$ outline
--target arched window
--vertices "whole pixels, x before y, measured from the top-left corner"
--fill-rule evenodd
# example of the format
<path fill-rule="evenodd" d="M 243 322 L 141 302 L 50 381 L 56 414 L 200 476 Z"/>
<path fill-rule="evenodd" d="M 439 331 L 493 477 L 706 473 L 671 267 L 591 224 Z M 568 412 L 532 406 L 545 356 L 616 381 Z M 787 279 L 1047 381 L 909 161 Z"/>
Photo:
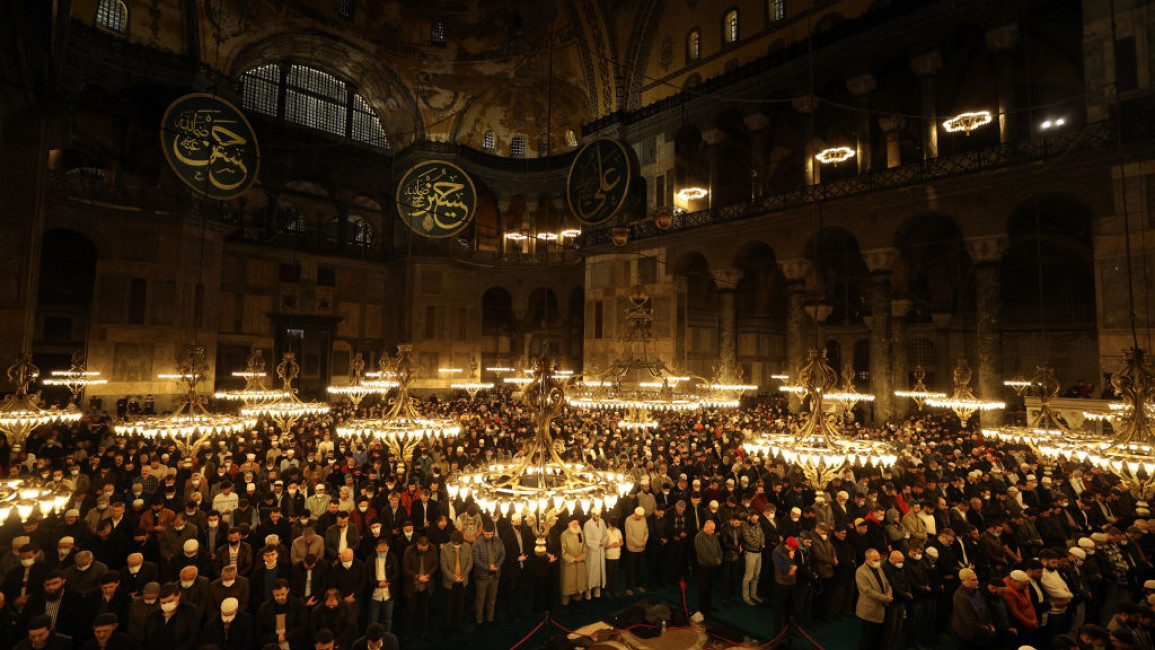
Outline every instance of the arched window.
<path fill-rule="evenodd" d="M 566 141 L 568 146 L 573 147 L 578 146 L 578 140 L 576 134 L 574 130 L 571 129 L 566 131 Z"/>
<path fill-rule="evenodd" d="M 278 232 L 295 235 L 301 235 L 305 233 L 306 227 L 303 211 L 292 205 L 281 204 L 276 206 L 276 228 Z"/>
<path fill-rule="evenodd" d="M 510 146 L 510 156 L 517 157 L 523 157 L 526 155 L 527 143 L 527 138 L 523 135 L 517 135 L 512 138 Z"/>
<path fill-rule="evenodd" d="M 329 222 L 326 232 L 326 240 L 365 247 L 370 247 L 373 242 L 373 229 L 368 220 L 358 215 L 348 215 L 344 221 L 344 238 L 340 237 L 341 219 L 333 219 Z"/>
<path fill-rule="evenodd" d="M 701 53 L 701 32 L 697 29 L 693 29 L 687 34 L 686 49 L 686 55 L 687 63 L 700 59 Z"/>
<path fill-rule="evenodd" d="M 337 5 L 338 15 L 343 18 L 352 18 L 355 10 L 355 0 L 338 0 Z"/>
<path fill-rule="evenodd" d="M 486 150 L 494 150 L 496 146 L 496 138 L 494 130 L 487 130 L 484 135 L 482 147 Z"/>
<path fill-rule="evenodd" d="M 122 0 L 100 0 L 97 7 L 95 23 L 98 27 L 117 34 L 123 35 L 127 32 L 128 20 L 128 8 Z"/>
<path fill-rule="evenodd" d="M 908 363 L 912 366 L 921 366 L 925 369 L 930 369 L 935 367 L 938 363 L 936 347 L 932 340 L 924 338 L 916 338 L 910 340 L 908 344 Z"/>
<path fill-rule="evenodd" d="M 785 17 L 785 8 L 786 0 L 769 0 L 769 14 L 772 21 L 782 21 Z"/>
<path fill-rule="evenodd" d="M 387 132 L 373 106 L 348 83 L 329 73 L 303 65 L 274 63 L 258 66 L 241 75 L 242 104 L 245 109 L 380 148 L 388 148 L 390 144 Z"/>
<path fill-rule="evenodd" d="M 724 39 L 727 44 L 735 44 L 739 39 L 739 15 L 737 9 L 733 9 L 725 14 L 723 27 Z"/>

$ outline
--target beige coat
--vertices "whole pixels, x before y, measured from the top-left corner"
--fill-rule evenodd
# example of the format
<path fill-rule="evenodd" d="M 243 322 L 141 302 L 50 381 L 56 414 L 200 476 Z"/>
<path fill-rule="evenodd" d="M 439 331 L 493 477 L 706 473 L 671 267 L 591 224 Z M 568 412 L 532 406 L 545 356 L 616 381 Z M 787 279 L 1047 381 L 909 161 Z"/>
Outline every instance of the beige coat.
<path fill-rule="evenodd" d="M 585 563 L 586 555 L 584 540 L 580 533 L 576 533 L 568 528 L 561 534 L 560 591 L 561 595 L 565 596 L 584 593 L 588 588 L 587 568 Z"/>
<path fill-rule="evenodd" d="M 880 592 L 878 588 L 878 582 L 868 565 L 864 564 L 856 570 L 856 583 L 859 595 L 856 611 L 857 617 L 868 622 L 883 623 L 886 616 L 886 608 L 889 603 L 888 596 L 892 595 L 891 587 L 882 568 L 877 569 L 877 573 L 882 582 L 883 588 Z"/>

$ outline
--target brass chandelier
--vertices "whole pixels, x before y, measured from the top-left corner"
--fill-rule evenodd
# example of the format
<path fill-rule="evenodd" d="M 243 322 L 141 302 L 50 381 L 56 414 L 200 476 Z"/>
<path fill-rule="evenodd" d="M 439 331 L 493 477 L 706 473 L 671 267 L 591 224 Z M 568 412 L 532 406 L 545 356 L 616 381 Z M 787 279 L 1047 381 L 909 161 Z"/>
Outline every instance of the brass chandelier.
<path fill-rule="evenodd" d="M 897 461 L 897 453 L 889 442 L 882 440 L 847 437 L 823 411 L 824 396 L 837 386 L 837 375 L 827 362 L 825 350 L 811 349 L 806 365 L 799 372 L 799 384 L 804 388 L 809 399 L 810 410 L 794 431 L 759 433 L 742 444 L 747 452 L 768 457 L 780 456 L 787 462 L 798 466 L 815 487 L 823 488 L 846 467 L 857 463 L 862 465 L 891 466 Z"/>
<path fill-rule="evenodd" d="M 205 377 L 209 368 L 205 348 L 199 345 L 190 345 L 183 350 L 177 360 L 178 377 L 186 389 L 180 405 L 171 415 L 149 416 L 115 425 L 116 432 L 123 435 L 136 435 L 157 439 L 172 439 L 184 456 L 193 456 L 204 445 L 217 435 L 233 435 L 253 428 L 257 422 L 255 418 L 216 413 L 208 410 L 205 397 L 199 394 L 197 386 Z"/>
<path fill-rule="evenodd" d="M 966 427 L 971 417 L 978 411 L 1000 410 L 1005 408 L 1005 402 L 983 400 L 976 397 L 970 385 L 972 376 L 972 372 L 966 359 L 960 357 L 952 373 L 954 385 L 954 392 L 948 397 L 933 397 L 926 399 L 926 404 L 938 408 L 950 408 L 959 419 L 962 426 Z"/>
<path fill-rule="evenodd" d="M 266 373 L 262 350 L 253 349 L 247 358 L 245 371 L 232 371 L 232 376 L 244 379 L 246 384 L 243 390 L 234 390 L 218 391 L 213 395 L 217 399 L 242 402 L 246 406 L 284 399 L 288 395 L 283 391 L 268 388 L 265 384 Z"/>
<path fill-rule="evenodd" d="M 929 391 L 925 384 L 926 371 L 920 365 L 916 365 L 912 373 L 915 379 L 915 383 L 909 391 L 895 391 L 894 395 L 898 397 L 907 398 L 911 399 L 916 405 L 920 413 L 927 401 L 931 399 L 944 399 L 948 396 L 944 393 Z"/>
<path fill-rule="evenodd" d="M 39 407 L 39 393 L 29 393 L 29 386 L 38 379 L 40 374 L 39 368 L 33 363 L 31 354 L 23 352 L 17 355 L 16 362 L 7 369 L 8 380 L 15 386 L 15 391 L 0 401 L 0 432 L 6 436 L 9 444 L 13 448 L 22 447 L 28 435 L 38 427 L 55 422 L 75 422 L 80 420 L 82 414 L 77 410 L 47 409 Z"/>
<path fill-rule="evenodd" d="M 402 459 L 410 455 L 417 445 L 426 440 L 436 441 L 457 436 L 460 432 L 460 425 L 454 420 L 422 416 L 409 392 L 409 387 L 413 377 L 412 344 L 398 345 L 398 354 L 388 363 L 389 371 L 396 380 L 398 385 L 388 411 L 380 418 L 357 418 L 337 427 L 337 433 L 342 436 L 381 440 L 391 450 L 396 458 Z M 386 364 L 384 358 L 382 363 L 383 369 Z"/>
<path fill-rule="evenodd" d="M 356 352 L 350 362 L 349 382 L 345 385 L 328 387 L 327 392 L 331 395 L 348 399 L 355 411 L 367 396 L 377 394 L 386 394 L 390 390 L 398 386 L 391 373 L 387 368 L 389 360 L 384 355 L 380 360 L 381 370 L 374 373 L 372 379 L 366 380 L 365 363 L 362 353 Z"/>
<path fill-rule="evenodd" d="M 281 432 L 289 431 L 302 417 L 326 414 L 330 411 L 330 404 L 301 401 L 297 394 L 297 389 L 292 386 L 293 381 L 299 376 L 300 368 L 293 352 L 286 352 L 275 370 L 282 383 L 282 392 L 287 396 L 281 400 L 249 406 L 241 410 L 243 416 L 256 418 L 265 417 L 272 421 Z"/>
<path fill-rule="evenodd" d="M 42 380 L 42 385 L 53 386 L 64 386 L 70 391 L 71 396 L 69 408 L 75 410 L 80 410 L 81 395 L 88 386 L 102 385 L 107 384 L 107 380 L 102 378 L 100 372 L 88 370 L 83 355 L 78 350 L 72 354 L 71 366 L 68 370 L 58 371 L 51 371 L 50 378 Z"/>
<path fill-rule="evenodd" d="M 600 470 L 582 463 L 565 461 L 560 455 L 564 448 L 551 434 L 552 423 L 566 405 L 566 386 L 570 379 L 556 375 L 553 362 L 545 357 L 537 360 L 533 381 L 522 391 L 524 403 L 535 412 L 535 431 L 514 461 L 481 468 L 471 468 L 449 477 L 447 487 L 450 498 L 472 496 L 482 509 L 491 515 L 508 516 L 512 513 L 525 515 L 535 535 L 535 553 L 539 556 L 545 555 L 548 533 L 562 514 L 590 513 L 595 509 L 610 509 L 633 488 L 633 484 L 626 475 Z"/>

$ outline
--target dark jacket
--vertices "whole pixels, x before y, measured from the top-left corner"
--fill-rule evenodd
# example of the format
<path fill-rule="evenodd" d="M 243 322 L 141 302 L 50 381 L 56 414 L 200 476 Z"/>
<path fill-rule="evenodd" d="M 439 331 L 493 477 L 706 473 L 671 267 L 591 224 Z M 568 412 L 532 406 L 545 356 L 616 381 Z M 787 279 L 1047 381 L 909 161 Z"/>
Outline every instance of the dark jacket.
<path fill-rule="evenodd" d="M 330 586 L 339 590 L 342 597 L 353 596 L 358 597 L 363 594 L 367 580 L 365 564 L 354 557 L 349 568 L 345 568 L 340 561 L 336 561 L 331 565 L 330 578 Z"/>
<path fill-rule="evenodd" d="M 141 566 L 139 571 L 134 575 L 129 571 L 127 566 L 123 567 L 119 572 L 120 576 L 120 589 L 131 595 L 135 594 L 140 595 L 143 591 L 143 586 L 149 582 L 160 582 L 159 568 L 157 564 L 146 560 Z"/>
<path fill-rule="evenodd" d="M 279 607 L 285 612 L 285 636 L 292 650 L 303 650 L 309 646 L 308 639 L 309 615 L 302 599 L 291 593 L 284 605 Z M 277 643 L 276 619 L 278 612 L 278 606 L 275 601 L 271 600 L 260 605 L 255 618 L 257 647 L 263 646 L 270 643 Z"/>
<path fill-rule="evenodd" d="M 144 647 L 168 650 L 194 650 L 199 647 L 200 621 L 193 606 L 181 603 L 171 617 L 166 621 L 163 611 L 152 612 L 146 624 Z"/>
<path fill-rule="evenodd" d="M 255 636 L 254 623 L 251 615 L 242 610 L 237 613 L 236 617 L 230 625 L 226 636 L 225 626 L 219 614 L 214 615 L 201 629 L 200 645 L 215 645 L 221 650 L 249 650 L 254 647 L 254 640 Z"/>
<path fill-rule="evenodd" d="M 955 634 L 964 641 L 970 643 L 976 643 L 990 639 L 994 634 L 985 627 L 994 625 L 991 615 L 981 591 L 977 589 L 971 589 L 960 587 L 954 592 L 950 626 Z"/>
<path fill-rule="evenodd" d="M 100 648 L 95 639 L 90 639 L 83 644 L 82 650 L 134 650 L 137 646 L 132 638 L 127 634 L 117 631 L 112 634 L 104 647 Z"/>
<path fill-rule="evenodd" d="M 319 558 L 313 568 L 311 591 L 310 596 L 315 598 L 319 601 L 324 591 L 329 586 L 331 568 L 328 562 Z M 307 579 L 307 570 L 303 562 L 299 562 L 292 568 L 290 578 L 291 590 L 294 595 L 306 600 L 305 588 Z"/>

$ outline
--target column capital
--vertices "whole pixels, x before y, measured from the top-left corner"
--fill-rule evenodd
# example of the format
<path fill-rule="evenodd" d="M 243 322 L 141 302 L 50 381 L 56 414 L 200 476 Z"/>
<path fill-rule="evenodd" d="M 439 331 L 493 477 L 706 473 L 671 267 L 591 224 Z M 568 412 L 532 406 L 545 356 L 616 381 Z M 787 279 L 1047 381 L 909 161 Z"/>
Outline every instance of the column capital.
<path fill-rule="evenodd" d="M 965 243 L 973 262 L 977 264 L 989 264 L 999 262 L 1008 249 L 1008 241 L 1005 235 L 994 235 L 967 239 Z"/>
<path fill-rule="evenodd" d="M 512 200 L 510 196 L 506 195 L 507 196 L 498 195 L 496 202 L 497 204 L 498 210 L 501 214 L 505 214 L 509 212 L 511 205 Z"/>
<path fill-rule="evenodd" d="M 792 103 L 795 110 L 796 111 L 801 114 L 808 114 L 813 112 L 817 104 L 816 98 L 812 95 L 803 95 L 792 98 Z"/>
<path fill-rule="evenodd" d="M 849 92 L 856 97 L 864 97 L 876 90 L 877 86 L 876 80 L 872 74 L 868 72 L 851 78 L 846 81 L 846 85 Z"/>
<path fill-rule="evenodd" d="M 715 127 L 702 131 L 701 136 L 702 138 L 707 144 L 714 145 L 721 143 L 725 137 L 725 133 L 720 129 Z"/>
<path fill-rule="evenodd" d="M 905 118 L 900 115 L 883 115 L 878 118 L 878 122 L 881 129 L 887 133 L 893 133 L 902 129 L 905 125 Z"/>
<path fill-rule="evenodd" d="M 895 318 L 904 318 L 909 312 L 913 305 L 913 300 L 906 298 L 891 299 L 891 315 Z"/>
<path fill-rule="evenodd" d="M 1020 30 L 1017 23 L 1010 23 L 987 30 L 986 34 L 986 45 L 988 50 L 995 53 L 1009 50 L 1015 47 L 1020 41 Z"/>
<path fill-rule="evenodd" d="M 940 70 L 943 64 L 941 55 L 936 49 L 919 55 L 911 59 L 911 67 L 913 72 L 921 78 L 932 76 Z"/>
<path fill-rule="evenodd" d="M 743 271 L 735 268 L 712 269 L 711 271 L 717 287 L 720 291 L 734 291 L 743 276 Z"/>
<path fill-rule="evenodd" d="M 869 271 L 875 274 L 889 273 L 900 252 L 895 248 L 881 248 L 862 252 L 862 257 Z"/>
<path fill-rule="evenodd" d="M 805 280 L 811 266 L 809 260 L 803 259 L 795 259 L 780 262 L 780 266 L 784 276 L 790 282 L 801 282 Z"/>
<path fill-rule="evenodd" d="M 748 114 L 743 117 L 743 121 L 748 130 L 754 132 L 763 131 L 769 126 L 770 120 L 766 114 L 759 111 Z"/>

